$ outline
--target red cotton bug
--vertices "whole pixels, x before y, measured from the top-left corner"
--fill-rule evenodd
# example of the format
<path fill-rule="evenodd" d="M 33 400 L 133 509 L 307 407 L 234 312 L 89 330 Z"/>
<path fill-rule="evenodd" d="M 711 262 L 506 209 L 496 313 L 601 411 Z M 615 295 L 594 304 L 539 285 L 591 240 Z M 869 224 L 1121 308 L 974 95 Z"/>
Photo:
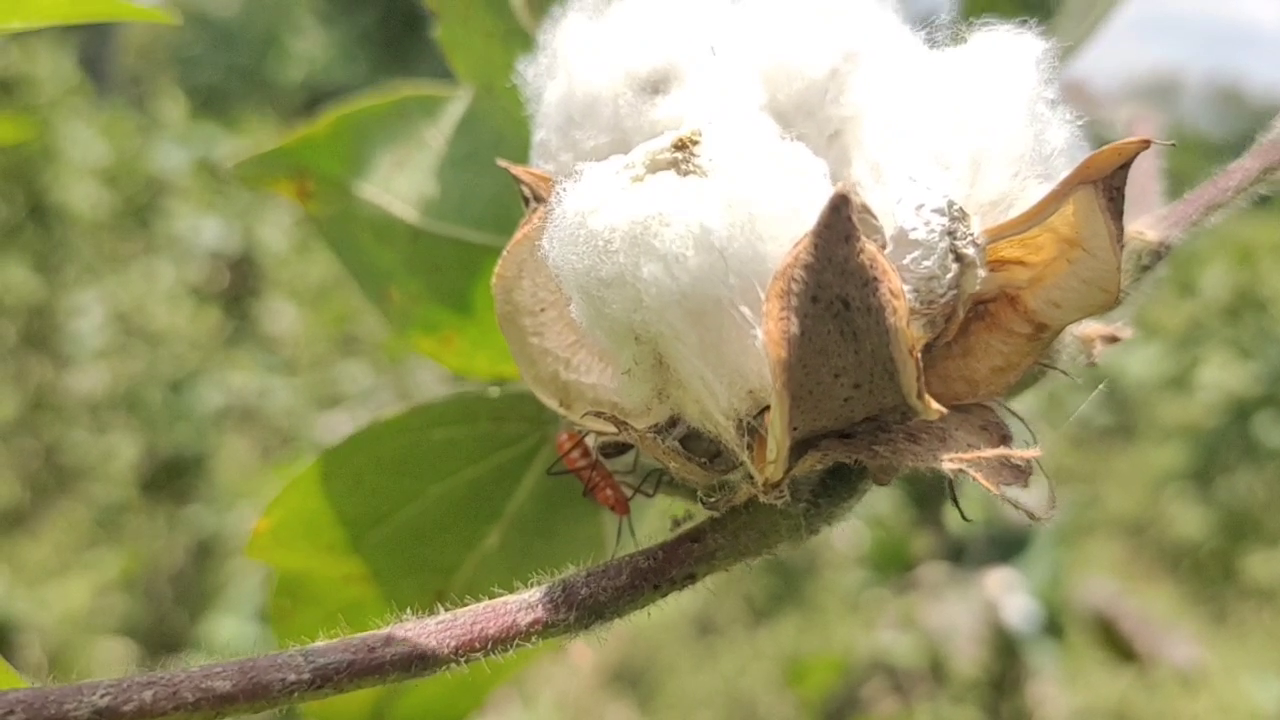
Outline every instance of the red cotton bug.
<path fill-rule="evenodd" d="M 619 518 L 614 547 L 615 555 L 621 542 L 623 524 L 627 527 L 634 545 L 639 546 L 631 516 L 630 502 L 637 494 L 654 498 L 663 479 L 660 470 L 647 473 L 640 483 L 634 486 L 619 480 L 604 461 L 612 460 L 635 450 L 632 445 L 617 441 L 607 441 L 599 443 L 593 448 L 588 442 L 586 433 L 565 429 L 556 435 L 557 460 L 548 468 L 547 475 L 573 474 L 583 486 L 583 497 L 589 497 Z M 651 489 L 644 489 L 650 476 L 656 478 Z M 555 471 L 555 466 L 562 463 L 565 470 Z M 634 464 L 626 473 L 635 472 Z M 638 455 L 634 458 L 638 464 Z"/>

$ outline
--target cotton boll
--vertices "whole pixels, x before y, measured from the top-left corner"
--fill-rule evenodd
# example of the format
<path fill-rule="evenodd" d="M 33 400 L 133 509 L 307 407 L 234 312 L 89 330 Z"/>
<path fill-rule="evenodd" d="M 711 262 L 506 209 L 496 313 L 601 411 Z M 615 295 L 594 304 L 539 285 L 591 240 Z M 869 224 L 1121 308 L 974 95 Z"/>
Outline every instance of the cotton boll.
<path fill-rule="evenodd" d="M 620 398 L 625 405 L 667 404 L 691 422 L 736 446 L 736 422 L 760 409 L 770 394 L 769 370 L 759 339 L 764 291 L 785 255 L 811 226 L 833 189 L 823 162 L 798 142 L 786 140 L 768 117 L 738 114 L 701 123 L 696 129 L 664 134 L 624 155 L 582 165 L 557 188 L 547 220 L 542 250 L 585 333 L 613 354 L 621 374 Z"/>
<path fill-rule="evenodd" d="M 693 122 L 697 116 L 727 107 L 751 109 L 762 104 L 762 92 L 755 78 L 735 68 L 717 53 L 716 45 L 732 7 L 730 0 L 616 0 L 570 0 L 547 17 L 538 35 L 534 52 L 519 62 L 517 77 L 533 126 L 531 158 L 534 165 L 556 174 L 567 173 L 576 162 L 603 160 L 612 155 L 627 152 L 643 141 Z"/>

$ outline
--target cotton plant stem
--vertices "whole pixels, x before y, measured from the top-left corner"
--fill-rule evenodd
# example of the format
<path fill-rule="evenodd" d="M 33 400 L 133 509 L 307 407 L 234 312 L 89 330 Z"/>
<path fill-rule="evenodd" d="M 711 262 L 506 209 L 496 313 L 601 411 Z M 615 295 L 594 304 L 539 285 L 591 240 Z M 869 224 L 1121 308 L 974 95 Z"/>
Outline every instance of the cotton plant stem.
<path fill-rule="evenodd" d="M 1198 231 L 1208 226 L 1264 189 L 1280 175 L 1280 115 L 1277 115 L 1244 154 L 1179 199 L 1130 223 L 1126 231 L 1126 286 L 1139 280 L 1161 263 L 1176 246 Z"/>
<path fill-rule="evenodd" d="M 534 588 L 438 614 L 411 619 L 376 630 L 246 659 L 122 678 L 0 692 L 0 720 L 147 720 L 157 718 L 215 718 L 276 708 L 394 682 L 425 677 L 470 661 L 493 656 L 539 641 L 581 633 L 651 605 L 722 570 L 772 554 L 786 544 L 806 540 L 848 513 L 870 485 L 864 471 L 838 465 L 814 480 L 797 501 L 781 507 L 752 502 L 706 520 L 661 543 L 596 566 L 578 570 Z"/>

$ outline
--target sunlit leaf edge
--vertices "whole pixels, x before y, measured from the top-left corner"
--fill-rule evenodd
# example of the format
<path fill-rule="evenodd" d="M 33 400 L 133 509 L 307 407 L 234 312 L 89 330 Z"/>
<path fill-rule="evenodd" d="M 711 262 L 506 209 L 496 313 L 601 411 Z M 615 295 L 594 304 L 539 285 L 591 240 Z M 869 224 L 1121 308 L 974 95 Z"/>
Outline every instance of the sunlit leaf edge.
<path fill-rule="evenodd" d="M 452 97 L 466 87 L 448 81 L 425 79 L 401 79 L 382 82 L 373 87 L 345 95 L 325 105 L 311 117 L 267 144 L 233 159 L 230 164 L 237 169 L 247 164 L 252 160 L 286 146 L 298 143 L 311 135 L 325 131 L 334 124 L 348 115 L 414 97 Z"/>
<path fill-rule="evenodd" d="M 124 0 L 94 0 L 100 8 L 86 9 L 73 5 L 59 9 L 50 7 L 51 3 L 38 1 L 28 3 L 29 8 L 13 7 L 20 0 L 8 0 L 10 7 L 6 10 L 0 10 L 0 35 L 6 35 L 62 27 L 71 27 L 83 25 L 125 23 L 156 24 L 173 26 L 182 24 L 181 15 L 174 9 L 140 5 Z"/>
<path fill-rule="evenodd" d="M 0 657 L 0 692 L 12 689 L 27 687 L 28 685 L 22 677 L 4 658 Z"/>

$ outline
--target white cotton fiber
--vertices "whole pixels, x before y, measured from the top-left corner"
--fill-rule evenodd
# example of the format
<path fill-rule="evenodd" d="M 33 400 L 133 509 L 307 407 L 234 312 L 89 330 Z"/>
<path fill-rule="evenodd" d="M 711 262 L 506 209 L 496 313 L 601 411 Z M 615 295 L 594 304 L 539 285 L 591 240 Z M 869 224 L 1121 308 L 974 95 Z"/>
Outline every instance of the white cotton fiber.
<path fill-rule="evenodd" d="M 954 196 L 971 213 L 980 227 L 990 226 L 1026 209 L 1087 155 L 1089 148 L 1080 129 L 1081 120 L 1062 100 L 1056 70 L 1056 49 L 1051 41 L 1028 28 L 1008 25 L 988 25 L 975 30 L 963 43 L 933 52 L 935 66 L 946 92 L 946 106 L 953 109 L 933 143 L 932 157 L 949 179 Z"/>
<path fill-rule="evenodd" d="M 962 43 L 930 49 L 918 38 L 911 43 L 888 31 L 874 34 L 883 41 L 867 44 L 857 68 L 846 75 L 844 90 L 833 90 L 829 112 L 842 118 L 836 123 L 846 129 L 826 156 L 837 179 L 849 177 L 870 188 L 869 201 L 878 212 L 890 214 L 912 183 L 932 186 L 939 197 L 958 201 L 972 216 L 978 228 L 993 225 L 1028 207 L 1087 153 L 1077 118 L 1061 100 L 1053 70 L 1053 45 L 1037 33 L 1012 25 L 989 25 L 975 31 Z"/>
<path fill-rule="evenodd" d="M 778 127 L 763 114 L 721 117 L 648 141 L 627 155 L 582 165 L 556 189 L 543 238 L 543 253 L 586 333 L 613 352 L 622 377 L 619 393 L 624 404 L 662 403 L 725 440 L 733 439 L 736 421 L 766 404 L 771 385 L 759 334 L 764 292 L 784 256 L 813 224 L 833 189 L 824 164 L 802 144 L 782 138 Z"/>
<path fill-rule="evenodd" d="M 930 39 L 913 31 L 893 8 L 882 0 L 744 0 L 726 20 L 733 28 L 724 42 L 742 66 L 759 78 L 771 116 L 827 162 L 834 180 L 855 180 L 889 230 L 898 224 L 905 196 L 920 196 L 925 186 L 937 197 L 926 205 L 936 212 L 950 199 L 961 203 L 979 226 L 992 225 L 1027 207 L 1088 152 L 1077 119 L 1059 95 L 1054 43 L 1026 25 L 982 23 L 966 34 L 957 31 Z"/>
<path fill-rule="evenodd" d="M 717 39 L 724 31 L 725 18 L 733 13 L 731 0 L 569 0 L 551 12 L 538 34 L 536 52 L 519 62 L 517 80 L 533 124 L 532 164 L 557 174 L 569 171 L 575 162 L 594 161 L 628 151 L 646 140 L 696 121 L 696 116 L 731 109 L 759 107 L 763 96 L 754 77 L 739 71 L 717 52 Z"/>
<path fill-rule="evenodd" d="M 877 114 L 882 117 L 900 116 L 896 109 L 899 99 L 921 91 L 897 82 L 900 66 L 916 63 L 928 51 L 885 0 L 742 0 L 726 21 L 732 25 L 725 44 L 738 66 L 757 77 L 763 89 L 767 111 L 788 132 L 803 142 L 828 163 L 835 180 L 850 180 L 851 154 L 858 146 L 859 113 Z M 860 92 L 859 84 L 874 83 L 872 91 Z M 876 105 L 890 98 L 889 105 Z"/>

